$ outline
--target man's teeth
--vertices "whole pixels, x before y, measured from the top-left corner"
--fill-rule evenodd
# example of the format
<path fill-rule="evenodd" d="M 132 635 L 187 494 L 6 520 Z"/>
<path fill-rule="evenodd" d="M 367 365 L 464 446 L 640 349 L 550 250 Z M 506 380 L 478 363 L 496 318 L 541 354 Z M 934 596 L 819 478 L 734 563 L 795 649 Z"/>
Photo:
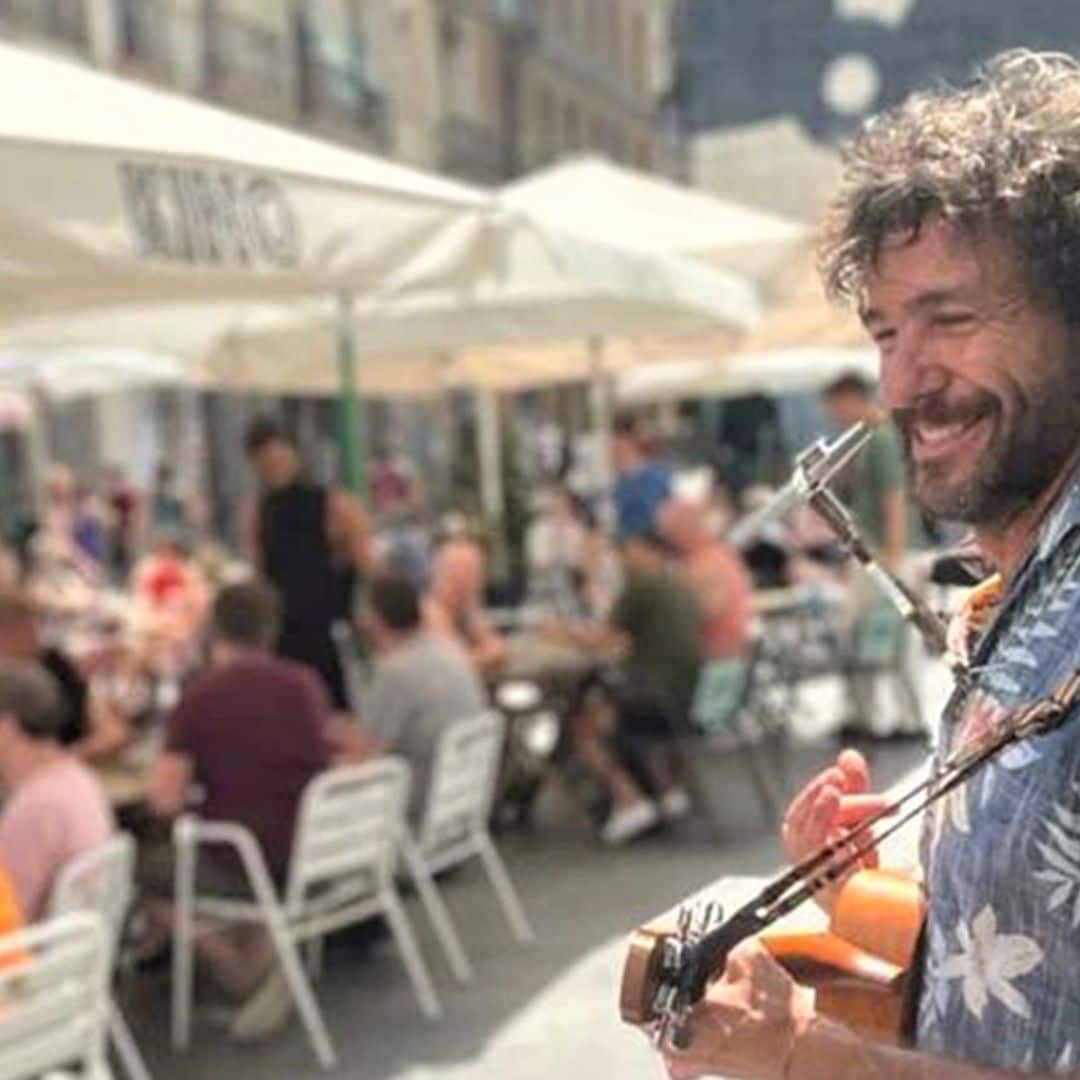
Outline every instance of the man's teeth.
<path fill-rule="evenodd" d="M 954 422 L 946 424 L 935 424 L 924 421 L 917 424 L 916 432 L 920 441 L 927 445 L 935 445 L 944 443 L 959 436 L 972 424 L 971 420 Z"/>

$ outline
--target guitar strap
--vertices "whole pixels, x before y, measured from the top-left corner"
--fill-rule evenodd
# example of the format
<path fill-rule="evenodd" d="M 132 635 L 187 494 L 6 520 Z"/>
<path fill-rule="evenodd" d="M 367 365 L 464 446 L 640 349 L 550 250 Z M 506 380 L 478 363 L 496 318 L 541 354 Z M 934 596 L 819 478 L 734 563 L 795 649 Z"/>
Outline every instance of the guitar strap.
<path fill-rule="evenodd" d="M 904 986 L 900 1030 L 900 1042 L 902 1046 L 911 1047 L 915 1042 L 919 1003 L 922 994 L 926 961 L 926 949 L 927 923 L 924 919 L 920 928 L 911 963 Z"/>

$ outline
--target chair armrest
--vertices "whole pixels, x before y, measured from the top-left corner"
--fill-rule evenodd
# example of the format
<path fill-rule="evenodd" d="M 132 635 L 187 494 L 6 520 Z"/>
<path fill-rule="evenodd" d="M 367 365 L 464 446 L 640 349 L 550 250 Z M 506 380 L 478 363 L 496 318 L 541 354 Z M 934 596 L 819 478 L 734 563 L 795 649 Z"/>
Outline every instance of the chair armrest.
<path fill-rule="evenodd" d="M 177 849 L 188 849 L 196 858 L 199 846 L 212 844 L 230 847 L 239 855 L 245 874 L 258 900 L 276 900 L 276 892 L 262 852 L 254 835 L 246 827 L 234 822 L 202 821 L 191 815 L 184 815 L 176 820 L 173 829 L 173 839 Z"/>

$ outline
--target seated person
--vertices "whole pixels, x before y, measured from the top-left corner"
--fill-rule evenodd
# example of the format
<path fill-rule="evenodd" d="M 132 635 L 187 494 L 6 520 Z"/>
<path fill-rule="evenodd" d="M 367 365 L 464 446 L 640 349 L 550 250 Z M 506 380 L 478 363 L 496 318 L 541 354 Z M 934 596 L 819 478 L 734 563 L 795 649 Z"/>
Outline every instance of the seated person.
<path fill-rule="evenodd" d="M 613 801 L 612 813 L 601 834 L 610 843 L 623 843 L 656 824 L 661 815 L 673 819 L 688 812 L 688 797 L 677 781 L 677 766 L 667 742 L 687 725 L 702 659 L 700 617 L 695 598 L 682 580 L 667 567 L 664 548 L 655 534 L 638 534 L 623 539 L 625 583 L 607 623 L 593 626 L 557 625 L 548 630 L 584 649 L 611 656 L 622 654 L 618 679 L 612 693 L 615 716 L 605 707 L 590 706 L 571 721 L 571 735 L 576 752 L 607 786 Z M 640 747 L 648 747 L 641 764 L 644 776 L 636 780 L 622 759 L 635 758 Z M 607 738 L 612 734 L 623 752 L 619 757 L 610 751 Z M 659 801 L 659 808 L 644 790 L 641 780 L 645 780 Z"/>
<path fill-rule="evenodd" d="M 192 785 L 198 784 L 203 796 L 199 808 L 201 818 L 242 824 L 254 834 L 273 880 L 281 886 L 287 875 L 298 806 L 307 783 L 329 765 L 330 755 L 325 731 L 331 708 L 323 685 L 315 671 L 271 654 L 277 631 L 278 605 L 275 593 L 264 583 L 252 581 L 225 586 L 217 595 L 211 612 L 210 669 L 189 685 L 168 720 L 165 747 L 152 772 L 149 804 L 160 816 L 171 817 L 186 809 Z M 279 988 L 276 976 L 270 939 L 262 926 L 243 926 L 198 933 L 196 946 L 218 984 L 239 998 L 257 988 L 273 992 Z M 199 890 L 217 894 L 249 896 L 245 879 L 231 852 L 210 850 L 200 862 Z M 166 864 L 151 860 L 146 868 L 148 890 L 171 897 L 171 854 Z M 171 910 L 165 901 L 147 907 L 148 922 L 160 932 L 171 926 Z M 261 1008 L 258 991 L 248 1004 L 258 1013 Z M 233 1022 L 244 1030 L 246 1009 Z M 280 1022 L 288 1016 L 287 994 Z"/>
<path fill-rule="evenodd" d="M 536 499 L 537 513 L 529 525 L 526 535 L 526 550 L 529 596 L 532 601 L 565 609 L 573 593 L 574 586 L 583 568 L 587 531 L 577 516 L 572 495 L 565 487 L 554 485 L 538 494 Z"/>
<path fill-rule="evenodd" d="M 477 544 L 463 537 L 446 542 L 436 555 L 432 581 L 426 596 L 424 614 L 426 624 L 431 631 L 460 645 L 481 677 L 489 677 L 497 673 L 506 661 L 506 642 L 490 624 L 484 612 L 483 591 L 485 576 L 484 555 Z"/>
<path fill-rule="evenodd" d="M 753 585 L 749 574 L 739 555 L 727 544 L 710 534 L 706 526 L 704 506 L 687 499 L 671 499 L 658 512 L 661 533 L 678 555 L 678 566 L 688 587 L 696 598 L 701 612 L 702 648 L 705 660 L 722 660 L 744 655 L 749 644 L 753 615 Z"/>
<path fill-rule="evenodd" d="M 58 742 L 83 759 L 99 759 L 115 753 L 132 740 L 127 717 L 98 694 L 92 693 L 78 667 L 59 649 L 41 642 L 34 610 L 25 592 L 0 590 L 0 658 L 38 663 L 56 680 L 60 695 L 61 721 L 56 736 Z"/>
<path fill-rule="evenodd" d="M 181 541 L 168 534 L 162 534 L 157 539 L 151 552 L 136 566 L 133 576 L 134 591 L 149 651 L 159 662 L 159 667 L 175 672 L 187 665 L 197 635 L 206 615 L 208 604 L 208 588 L 202 574 L 189 557 Z"/>
<path fill-rule="evenodd" d="M 361 722 L 386 752 L 401 755 L 412 767 L 412 783 L 409 818 L 416 825 L 423 811 L 438 737 L 450 723 L 482 713 L 489 706 L 484 688 L 464 653 L 454 644 L 424 628 L 418 592 L 404 577 L 385 575 L 372 580 L 362 624 L 375 653 L 373 677 L 363 696 Z"/>
<path fill-rule="evenodd" d="M 25 919 L 31 923 L 45 917 L 56 877 L 68 862 L 106 842 L 114 832 L 113 816 L 97 778 L 57 741 L 65 719 L 56 682 L 36 663 L 4 659 L 0 661 L 0 781 L 8 797 L 0 814 L 0 864 L 9 875 Z"/>

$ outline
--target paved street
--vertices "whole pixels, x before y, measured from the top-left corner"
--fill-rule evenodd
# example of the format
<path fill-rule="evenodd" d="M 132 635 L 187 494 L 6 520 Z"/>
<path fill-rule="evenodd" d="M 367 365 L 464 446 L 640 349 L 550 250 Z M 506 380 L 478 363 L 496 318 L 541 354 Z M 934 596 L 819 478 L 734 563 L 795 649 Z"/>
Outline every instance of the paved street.
<path fill-rule="evenodd" d="M 520 1080 L 544 1077 L 654 1077 L 658 1068 L 643 1038 L 618 1023 L 616 996 L 626 934 L 633 926 L 721 876 L 767 874 L 777 866 L 780 857 L 772 829 L 766 829 L 740 759 L 716 764 L 712 791 L 722 793 L 731 839 L 715 844 L 695 822 L 615 852 L 600 847 L 572 823 L 561 824 L 558 804 L 549 805 L 541 828 L 505 837 L 500 842 L 538 933 L 532 947 L 515 946 L 478 868 L 468 867 L 445 884 L 444 893 L 478 973 L 476 985 L 456 990 L 418 907 L 410 902 L 409 910 L 447 1008 L 446 1019 L 435 1025 L 420 1018 L 395 951 L 385 942 L 365 951 L 344 941 L 333 945 L 318 993 L 343 1063 L 340 1074 L 374 1079 L 433 1080 L 491 1077 Z M 279 1077 L 293 1080 L 321 1075 L 297 1024 L 260 1047 L 234 1047 L 211 1015 L 199 1018 L 193 1052 L 177 1057 L 167 1049 L 167 978 L 163 972 L 140 977 L 127 1010 L 156 1077 Z M 791 774 L 799 779 L 835 752 L 835 744 L 819 732 L 832 706 L 803 717 L 803 738 L 792 750 Z M 895 782 L 922 758 L 911 746 L 880 750 L 873 765 L 883 784 Z"/>

